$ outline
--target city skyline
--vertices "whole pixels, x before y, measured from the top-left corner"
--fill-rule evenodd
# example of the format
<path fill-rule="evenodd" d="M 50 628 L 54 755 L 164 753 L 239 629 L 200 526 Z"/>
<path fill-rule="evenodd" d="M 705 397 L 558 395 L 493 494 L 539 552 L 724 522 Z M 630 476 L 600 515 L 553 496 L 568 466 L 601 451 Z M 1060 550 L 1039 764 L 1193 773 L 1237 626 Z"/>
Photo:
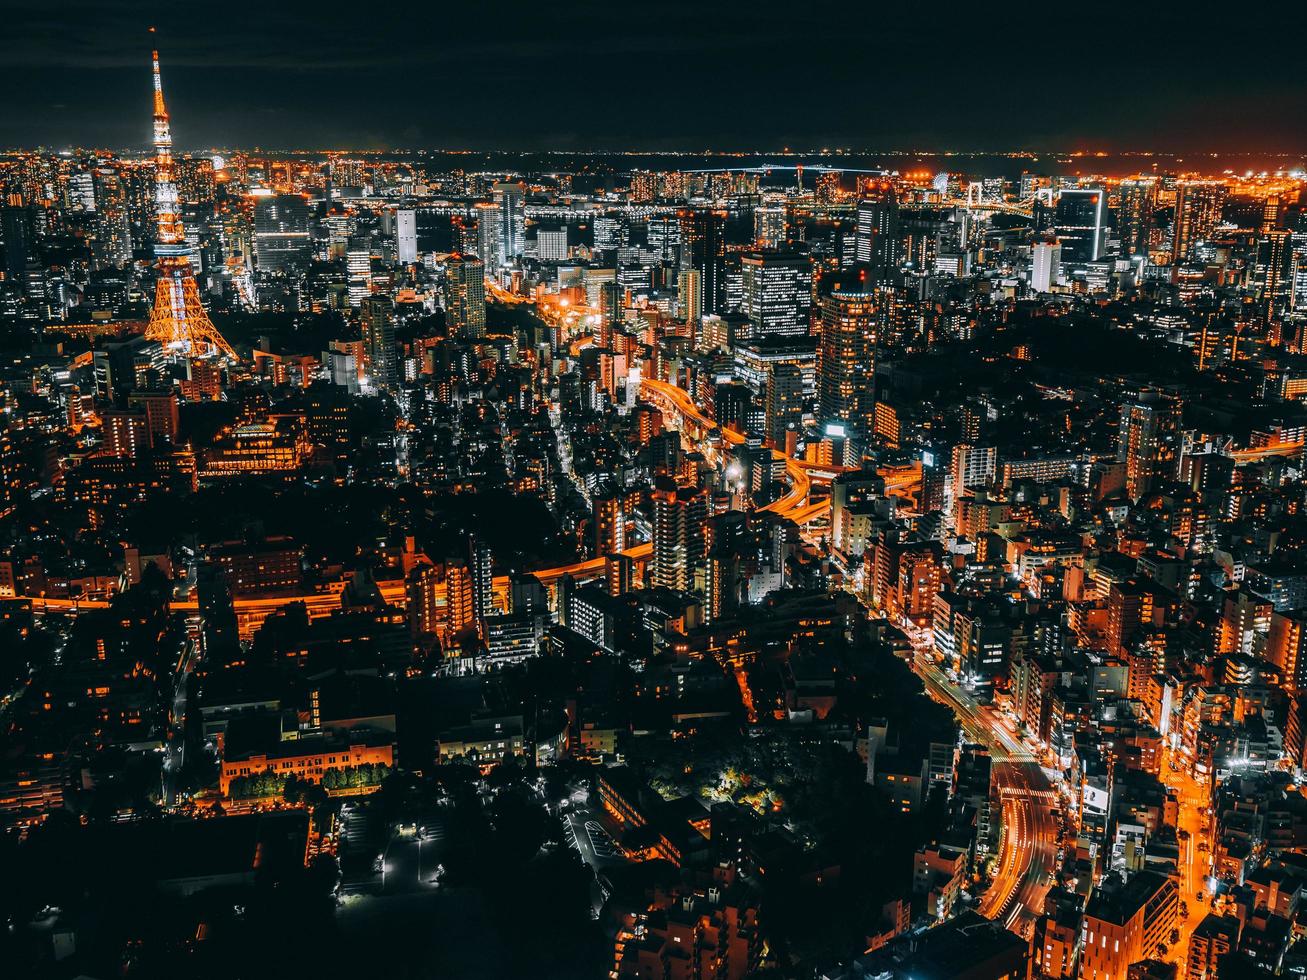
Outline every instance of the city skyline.
<path fill-rule="evenodd" d="M 751 21 L 663 2 L 637 16 L 604 6 L 451 8 L 429 48 L 414 13 L 397 57 L 392 21 L 330 2 L 260 9 L 256 31 L 233 11 L 177 5 L 126 66 L 115 53 L 149 3 L 75 3 L 55 18 L 16 19 L 38 42 L 0 50 L 0 68 L 33 83 L 62 70 L 82 101 L 54 125 L 96 133 L 88 106 L 114 103 L 99 131 L 148 130 L 128 152 L 50 147 L 0 152 L 0 861 L 0 963 L 19 980 L 407 977 L 434 980 L 1270 980 L 1307 975 L 1307 165 L 1239 134 L 1292 130 L 1301 83 L 1266 69 L 1147 108 L 1156 138 L 1184 142 L 1183 113 L 1203 111 L 1230 147 L 1218 153 L 629 152 L 229 149 L 280 113 L 362 141 L 433 113 L 504 142 L 692 131 L 706 118 L 773 135 L 833 93 L 856 102 L 950 139 L 939 93 L 962 70 L 1008 80 L 967 102 L 977 126 L 1072 108 L 1093 86 L 1031 90 L 1030 72 L 970 57 L 950 68 L 887 41 L 913 14 L 858 21 L 844 8 L 750 7 Z M 1036 46 L 1071 78 L 1129 81 L 1140 36 L 1108 50 L 1095 20 L 1042 12 Z M 1190 10 L 1146 68 L 1184 86 L 1213 24 Z M 1030 35 L 944 4 L 936 18 L 969 18 L 968 57 L 988 38 Z M 461 85 L 435 90 L 411 80 L 455 48 Z M 1088 146 L 1120 112 L 1058 116 Z M 0 134 L 39 110 L 19 93 L 0 109 Z M 200 151 L 174 134 L 209 130 L 222 152 Z M 803 83 L 771 99 L 778 71 Z M 768 72 L 737 77 L 737 55 Z"/>

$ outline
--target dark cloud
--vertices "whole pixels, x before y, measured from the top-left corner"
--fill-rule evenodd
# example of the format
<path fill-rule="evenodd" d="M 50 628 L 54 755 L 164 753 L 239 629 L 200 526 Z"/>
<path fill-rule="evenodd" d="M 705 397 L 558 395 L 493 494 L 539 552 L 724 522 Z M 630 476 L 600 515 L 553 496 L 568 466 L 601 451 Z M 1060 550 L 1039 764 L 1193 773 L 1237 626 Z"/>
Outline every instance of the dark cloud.
<path fill-rule="evenodd" d="M 1124 8 L 937 0 L 923 4 L 773 0 L 740 3 L 570 0 L 552 3 L 493 0 L 478 3 L 368 4 L 359 0 L 233 4 L 136 0 L 0 0 L 1 145 L 143 146 L 148 138 L 147 25 L 157 24 L 178 143 L 184 146 L 405 146 L 511 148 L 778 148 L 783 146 L 960 149 L 1053 148 L 1306 150 L 1307 86 L 1296 52 L 1307 24 L 1307 3 L 1260 3 L 1240 17 L 1211 3 L 1152 3 Z"/>

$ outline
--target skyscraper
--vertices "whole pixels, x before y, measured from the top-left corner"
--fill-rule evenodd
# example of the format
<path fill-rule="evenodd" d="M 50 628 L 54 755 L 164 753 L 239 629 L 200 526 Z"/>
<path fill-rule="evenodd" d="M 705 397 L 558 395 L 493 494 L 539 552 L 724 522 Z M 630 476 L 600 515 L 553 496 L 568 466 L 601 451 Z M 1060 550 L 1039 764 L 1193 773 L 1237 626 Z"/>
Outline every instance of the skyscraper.
<path fill-rule="evenodd" d="M 1216 181 L 1182 181 L 1177 184 L 1175 216 L 1173 222 L 1172 251 L 1173 261 L 1179 262 L 1187 258 L 1194 245 L 1209 238 L 1219 221 L 1227 191 L 1224 184 Z"/>
<path fill-rule="evenodd" d="M 752 338 L 758 339 L 770 336 L 803 336 L 809 333 L 809 314 L 811 306 L 812 275 L 811 260 L 806 254 L 795 252 L 758 251 L 742 256 L 743 295 L 742 312 L 750 321 Z"/>
<path fill-rule="evenodd" d="M 128 264 L 132 257 L 132 240 L 126 192 L 117 170 L 110 167 L 98 167 L 94 172 L 97 212 L 94 241 L 92 252 L 96 268 L 120 268 Z"/>
<path fill-rule="evenodd" d="M 725 239 L 724 232 L 725 216 L 723 212 L 707 209 L 685 209 L 680 212 L 681 228 L 680 232 L 682 253 L 681 270 L 691 269 L 698 272 L 701 288 L 700 315 L 722 313 L 725 296 Z"/>
<path fill-rule="evenodd" d="M 416 212 L 411 208 L 401 208 L 396 211 L 396 256 L 399 263 L 404 264 L 411 264 L 417 261 L 417 227 Z"/>
<path fill-rule="evenodd" d="M 708 516 L 707 493 L 705 489 L 678 485 L 666 477 L 659 477 L 653 492 L 653 546 L 651 577 L 653 585 L 680 590 L 693 589 L 696 571 L 703 565 L 705 543 L 704 526 Z"/>
<path fill-rule="evenodd" d="M 869 266 L 872 285 L 885 285 L 894 283 L 900 261 L 899 225 L 900 221 L 898 200 L 892 187 L 884 187 L 858 202 L 856 214 L 855 249 L 856 262 Z"/>
<path fill-rule="evenodd" d="M 498 209 L 499 231 L 499 260 L 502 266 L 511 265 L 522 256 L 525 236 L 525 186 L 517 182 L 503 182 L 493 185 L 493 201 Z"/>
<path fill-rule="evenodd" d="M 255 198 L 254 217 L 254 248 L 256 260 L 261 271 L 281 272 L 306 262 L 311 244 L 310 233 L 310 214 L 307 200 L 300 194 L 265 194 Z"/>
<path fill-rule="evenodd" d="M 28 257 L 30 235 L 26 210 L 23 206 L 21 197 L 12 194 L 9 201 L 0 211 L 0 237 L 3 241 L 5 262 L 4 266 L 6 283 L 12 283 L 16 287 L 23 277 Z"/>
<path fill-rule="evenodd" d="M 481 202 L 476 205 L 474 209 L 477 220 L 477 253 L 488 273 L 495 276 L 503 264 L 500 235 L 501 210 L 497 203 Z"/>
<path fill-rule="evenodd" d="M 445 304 L 448 329 L 451 334 L 471 339 L 484 338 L 486 331 L 485 281 L 485 267 L 479 259 L 466 256 L 450 257 L 446 264 L 446 287 Z"/>
<path fill-rule="evenodd" d="M 369 373 L 373 386 L 380 390 L 393 391 L 398 383 L 397 357 L 394 332 L 394 304 L 389 297 L 377 295 L 367 297 L 363 304 L 363 318 L 364 336 L 370 367 Z"/>
<path fill-rule="evenodd" d="M 348 294 L 351 307 L 359 307 L 371 292 L 371 249 L 369 241 L 361 236 L 350 240 L 346 254 L 346 268 L 348 279 Z"/>
<path fill-rule="evenodd" d="M 1061 265 L 1061 244 L 1055 241 L 1038 241 L 1032 246 L 1031 289 L 1037 293 L 1047 293 L 1059 281 Z"/>
<path fill-rule="evenodd" d="M 1105 218 L 1105 192 L 1099 188 L 1070 188 L 1062 191 L 1057 203 L 1054 216 L 1054 224 L 1062 249 L 1062 261 L 1067 262 L 1095 262 L 1102 256 Z"/>
<path fill-rule="evenodd" d="M 821 422 L 838 421 L 864 428 L 873 410 L 873 386 L 877 335 L 878 301 L 875 288 L 863 274 L 842 276 L 832 282 L 829 290 L 819 297 L 819 334 L 817 360 L 819 412 Z"/>
<path fill-rule="evenodd" d="M 1157 182 L 1153 177 L 1122 180 L 1119 188 L 1120 202 L 1118 212 L 1118 226 L 1123 254 L 1127 257 L 1146 256 L 1149 251 L 1157 193 Z"/>
<path fill-rule="evenodd" d="M 788 434 L 801 432 L 805 403 L 802 371 L 797 364 L 779 363 L 773 365 L 768 375 L 765 404 L 765 425 L 768 438 L 779 448 L 785 449 Z"/>
<path fill-rule="evenodd" d="M 1126 463 L 1126 491 L 1132 499 L 1137 499 L 1163 479 L 1173 476 L 1181 414 L 1181 404 L 1177 398 L 1162 392 L 1148 391 L 1122 404 L 1119 423 L 1117 459 Z"/>

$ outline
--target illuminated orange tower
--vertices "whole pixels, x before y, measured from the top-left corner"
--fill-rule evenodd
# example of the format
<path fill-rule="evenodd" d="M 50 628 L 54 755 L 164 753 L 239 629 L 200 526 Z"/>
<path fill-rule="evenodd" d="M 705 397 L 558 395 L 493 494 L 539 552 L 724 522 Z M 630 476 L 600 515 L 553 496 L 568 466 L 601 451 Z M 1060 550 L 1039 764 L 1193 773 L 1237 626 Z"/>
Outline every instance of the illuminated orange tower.
<path fill-rule="evenodd" d="M 154 96 L 154 133 L 156 177 L 155 197 L 158 227 L 157 243 L 155 247 L 159 274 L 155 299 L 146 332 L 147 338 L 159 341 L 171 350 L 196 356 L 210 354 L 237 359 L 235 352 L 216 329 L 201 303 L 189 256 L 189 250 L 179 212 L 179 203 L 174 174 L 170 125 L 162 90 L 158 51 L 152 51 Z"/>

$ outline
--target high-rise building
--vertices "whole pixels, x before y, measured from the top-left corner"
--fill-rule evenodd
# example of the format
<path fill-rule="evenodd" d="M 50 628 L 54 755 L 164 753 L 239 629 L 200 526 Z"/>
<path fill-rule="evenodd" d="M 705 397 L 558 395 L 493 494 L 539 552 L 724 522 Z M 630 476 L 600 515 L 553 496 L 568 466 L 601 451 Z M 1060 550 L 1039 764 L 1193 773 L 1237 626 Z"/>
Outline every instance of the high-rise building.
<path fill-rule="evenodd" d="M 1122 404 L 1119 424 L 1117 459 L 1126 463 L 1126 489 L 1131 499 L 1137 499 L 1160 481 L 1174 475 L 1180 424 L 1181 406 L 1178 398 L 1161 392 L 1142 392 L 1139 397 Z"/>
<path fill-rule="evenodd" d="M 467 256 L 455 256 L 446 261 L 446 281 L 445 304 L 449 334 L 471 339 L 483 338 L 486 333 L 485 268 L 481 260 Z"/>
<path fill-rule="evenodd" d="M 1083 943 L 1079 975 L 1084 980 L 1126 980 L 1131 964 L 1160 956 L 1159 947 L 1170 944 L 1170 933 L 1177 923 L 1179 901 L 1177 884 L 1170 878 L 1154 871 L 1139 871 L 1119 888 L 1096 890 L 1087 905 L 1082 923 Z"/>
<path fill-rule="evenodd" d="M 503 182 L 493 185 L 493 201 L 498 209 L 499 229 L 499 259 L 502 266 L 511 265 L 523 255 L 525 236 L 525 186 L 517 182 Z"/>
<path fill-rule="evenodd" d="M 1103 255 L 1106 206 L 1106 193 L 1100 188 L 1069 188 L 1062 191 L 1057 203 L 1054 215 L 1054 227 L 1061 245 L 1063 262 L 1095 262 Z"/>
<path fill-rule="evenodd" d="M 1174 262 L 1186 260 L 1196 242 L 1207 240 L 1219 222 L 1227 192 L 1225 184 L 1214 181 L 1182 181 L 1177 184 L 1175 214 L 1172 226 L 1172 244 L 1171 251 Z"/>
<path fill-rule="evenodd" d="M 817 369 L 818 405 L 821 422 L 837 421 L 865 428 L 874 410 L 873 389 L 879 306 L 876 289 L 863 274 L 837 277 L 819 298 Z"/>
<path fill-rule="evenodd" d="M 679 590 L 689 590 L 694 588 L 696 573 L 703 565 L 705 547 L 704 527 L 708 516 L 708 497 L 705 489 L 678 485 L 667 477 L 660 477 L 653 492 L 653 546 L 651 578 L 653 585 Z"/>
<path fill-rule="evenodd" d="M 765 424 L 768 437 L 777 448 L 785 449 L 789 433 L 796 435 L 801 432 L 805 407 L 805 388 L 802 370 L 797 364 L 779 363 L 772 366 L 768 374 L 765 404 Z"/>
<path fill-rule="evenodd" d="M 726 293 L 725 272 L 725 216 L 723 212 L 707 209 L 687 209 L 680 212 L 680 233 L 682 254 L 681 269 L 698 271 L 701 288 L 700 315 L 723 313 Z"/>
<path fill-rule="evenodd" d="M 131 262 L 132 256 L 131 226 L 125 189 L 117 170 L 110 167 L 98 167 L 94 172 L 97 213 L 92 254 L 97 269 L 120 268 Z"/>
<path fill-rule="evenodd" d="M 310 212 L 308 202 L 302 194 L 264 194 L 255 198 L 254 217 L 254 253 L 260 270 L 274 272 L 283 271 L 305 263 L 311 247 L 310 228 Z"/>
<path fill-rule="evenodd" d="M 1031 288 L 1035 293 L 1048 293 L 1060 278 L 1062 248 L 1060 243 L 1053 241 L 1036 241 L 1032 247 Z"/>
<path fill-rule="evenodd" d="M 394 304 L 389 297 L 374 294 L 363 301 L 362 312 L 365 345 L 369 364 L 369 374 L 373 385 L 377 390 L 394 391 L 399 381 L 394 330 Z"/>
<path fill-rule="evenodd" d="M 678 274 L 678 308 L 680 317 L 688 323 L 695 324 L 703 317 L 703 307 L 702 278 L 699 270 L 692 268 L 683 268 Z"/>
<path fill-rule="evenodd" d="M 372 284 L 371 261 L 371 246 L 366 238 L 358 237 L 350 240 L 346 254 L 346 269 L 348 280 L 348 296 L 351 307 L 358 308 L 371 292 Z"/>
<path fill-rule="evenodd" d="M 418 248 L 417 218 L 415 210 L 411 208 L 401 208 L 396 211 L 395 219 L 396 223 L 396 256 L 399 263 L 404 264 L 411 264 L 417 262 Z"/>
<path fill-rule="evenodd" d="M 1157 200 L 1157 181 L 1153 178 L 1136 178 L 1122 181 L 1119 188 L 1118 228 L 1123 253 L 1126 257 L 1145 256 L 1149 254 Z"/>
<path fill-rule="evenodd" d="M 495 275 L 504 263 L 501 245 L 501 208 L 497 203 L 481 202 L 476 205 L 474 209 L 477 221 L 477 254 L 489 274 Z"/>
<path fill-rule="evenodd" d="M 891 187 L 885 187 L 858 201 L 856 216 L 855 245 L 856 261 L 869 267 L 871 283 L 875 285 L 894 284 L 901 260 L 900 226 L 900 211 L 896 194 Z"/>
<path fill-rule="evenodd" d="M 755 244 L 760 249 L 775 249 L 784 244 L 787 239 L 786 220 L 786 211 L 782 204 L 770 204 L 758 207 L 754 212 L 755 234 Z"/>
<path fill-rule="evenodd" d="M 542 262 L 561 262 L 566 260 L 568 256 L 568 249 L 567 230 L 565 226 L 548 226 L 542 225 L 536 230 L 537 252 L 537 259 Z"/>
<path fill-rule="evenodd" d="M 26 269 L 30 244 L 30 235 L 27 212 L 23 206 L 21 197 L 12 194 L 7 204 L 0 211 L 0 238 L 3 242 L 5 259 L 4 268 L 6 282 L 16 284 L 20 282 Z"/>
<path fill-rule="evenodd" d="M 1280 669 L 1282 687 L 1297 691 L 1307 688 L 1307 615 L 1301 612 L 1287 610 L 1273 612 L 1270 619 L 1266 642 L 1266 659 Z"/>
<path fill-rule="evenodd" d="M 1256 259 L 1251 268 L 1250 283 L 1261 301 L 1274 311 L 1281 311 L 1289 306 L 1293 295 L 1295 260 L 1291 233 L 1284 230 L 1267 230 L 1259 237 Z"/>
<path fill-rule="evenodd" d="M 469 552 L 473 601 L 473 610 L 478 631 L 484 634 L 484 623 L 486 618 L 495 612 L 493 580 L 493 562 L 491 549 L 487 543 L 473 536 L 469 540 Z"/>
<path fill-rule="evenodd" d="M 951 469 L 954 500 L 963 495 L 968 489 L 984 487 L 994 482 L 997 470 L 997 449 L 993 446 L 981 446 L 964 443 L 960 443 L 953 448 Z"/>
<path fill-rule="evenodd" d="M 617 554 L 625 548 L 625 528 L 623 511 L 620 497 L 613 489 L 609 488 L 593 496 L 594 552 L 595 557 Z"/>
<path fill-rule="evenodd" d="M 742 313 L 749 319 L 752 339 L 760 339 L 772 336 L 804 336 L 810 332 L 809 315 L 811 304 L 812 280 L 811 260 L 806 254 L 795 252 L 758 251 L 741 256 L 743 291 Z"/>

